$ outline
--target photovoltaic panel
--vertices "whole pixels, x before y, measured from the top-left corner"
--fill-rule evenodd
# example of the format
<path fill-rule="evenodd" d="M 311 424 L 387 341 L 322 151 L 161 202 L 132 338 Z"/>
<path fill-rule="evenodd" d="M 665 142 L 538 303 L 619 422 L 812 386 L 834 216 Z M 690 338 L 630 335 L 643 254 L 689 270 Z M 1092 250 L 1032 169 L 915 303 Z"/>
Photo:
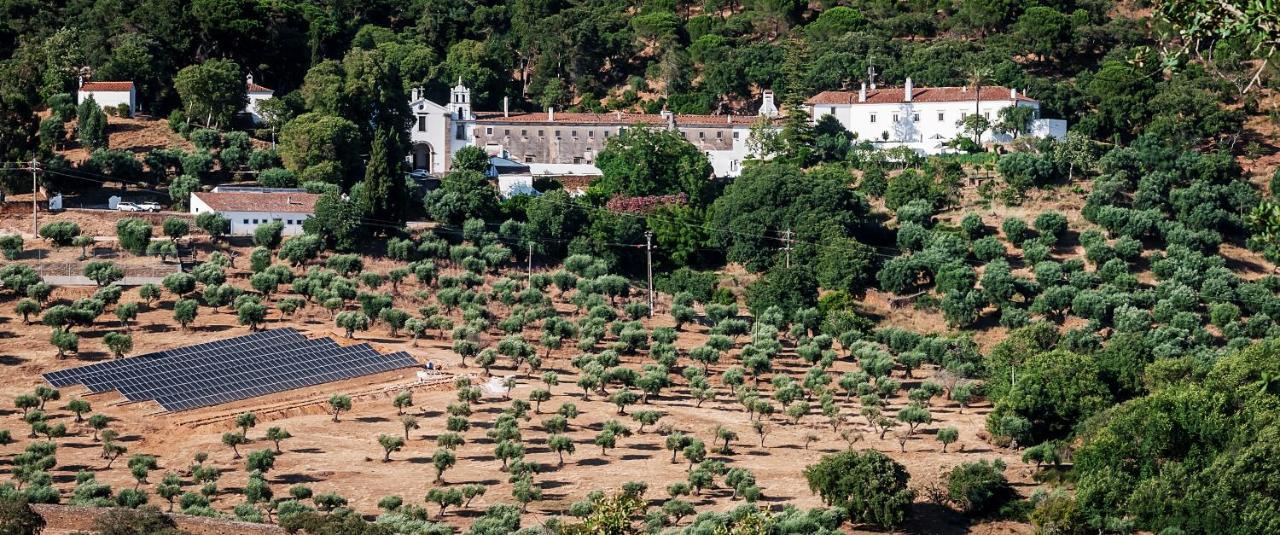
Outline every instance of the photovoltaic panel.
<path fill-rule="evenodd" d="M 168 411 L 180 411 L 394 370 L 419 365 L 413 357 L 403 351 L 384 356 L 366 343 L 344 347 L 327 338 L 310 340 L 294 329 L 284 328 L 152 353 L 128 359 L 99 363 L 45 374 L 46 381 L 58 388 L 80 383 L 93 392 L 118 391 L 127 399 L 133 401 L 155 400 Z"/>

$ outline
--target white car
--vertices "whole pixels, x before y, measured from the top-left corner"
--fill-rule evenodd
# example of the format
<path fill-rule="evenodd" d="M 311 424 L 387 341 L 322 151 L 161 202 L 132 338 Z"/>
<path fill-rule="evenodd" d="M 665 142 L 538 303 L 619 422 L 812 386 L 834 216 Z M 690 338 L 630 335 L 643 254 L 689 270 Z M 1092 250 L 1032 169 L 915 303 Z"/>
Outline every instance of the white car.
<path fill-rule="evenodd" d="M 139 203 L 138 205 L 142 210 L 150 212 L 157 212 L 161 211 L 162 207 L 158 203 L 149 201 L 147 202 Z"/>
<path fill-rule="evenodd" d="M 137 212 L 146 211 L 143 207 L 135 203 L 131 202 L 122 202 L 117 203 L 117 210 L 125 212 Z"/>

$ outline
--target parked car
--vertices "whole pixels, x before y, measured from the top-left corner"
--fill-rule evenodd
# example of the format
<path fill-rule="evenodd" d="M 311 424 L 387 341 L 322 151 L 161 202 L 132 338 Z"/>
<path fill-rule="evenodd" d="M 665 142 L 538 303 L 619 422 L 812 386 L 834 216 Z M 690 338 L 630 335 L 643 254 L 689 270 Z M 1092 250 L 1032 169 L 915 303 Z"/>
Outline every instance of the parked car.
<path fill-rule="evenodd" d="M 143 207 L 135 203 L 131 202 L 125 202 L 123 201 L 118 203 L 116 209 L 123 212 L 137 212 L 146 211 Z"/>
<path fill-rule="evenodd" d="M 140 203 L 137 205 L 144 210 L 150 212 L 158 212 L 163 208 L 158 203 L 151 201 Z"/>

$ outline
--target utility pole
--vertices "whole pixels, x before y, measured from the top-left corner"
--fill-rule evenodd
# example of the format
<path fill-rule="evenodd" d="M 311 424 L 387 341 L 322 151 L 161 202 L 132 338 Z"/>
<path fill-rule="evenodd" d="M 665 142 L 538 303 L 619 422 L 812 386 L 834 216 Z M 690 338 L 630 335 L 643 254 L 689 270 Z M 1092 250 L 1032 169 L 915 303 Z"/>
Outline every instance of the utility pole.
<path fill-rule="evenodd" d="M 533 248 L 532 241 L 529 241 L 527 245 L 527 275 L 531 280 L 532 272 L 532 262 Z"/>
<path fill-rule="evenodd" d="M 790 265 L 791 251 L 792 231 L 788 228 L 783 234 L 783 240 L 784 244 L 783 249 L 785 252 L 785 267 L 789 269 L 791 264 Z"/>
<path fill-rule="evenodd" d="M 33 239 L 39 237 L 38 230 L 38 218 L 37 189 L 37 177 L 39 170 L 39 161 L 33 157 L 30 168 L 32 175 L 32 229 Z"/>
<path fill-rule="evenodd" d="M 646 248 L 647 273 L 648 285 L 648 298 L 649 316 L 652 318 L 654 314 L 654 308 L 655 304 L 653 280 L 652 259 L 652 231 L 645 230 Z"/>

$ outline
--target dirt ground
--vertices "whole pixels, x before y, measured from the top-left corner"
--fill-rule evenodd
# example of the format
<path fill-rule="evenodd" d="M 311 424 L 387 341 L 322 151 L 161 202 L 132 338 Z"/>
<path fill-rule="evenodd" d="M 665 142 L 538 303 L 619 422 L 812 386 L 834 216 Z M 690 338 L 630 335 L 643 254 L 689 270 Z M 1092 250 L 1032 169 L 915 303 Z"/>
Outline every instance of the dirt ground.
<path fill-rule="evenodd" d="M 256 411 L 259 421 L 242 453 L 271 446 L 263 437 L 266 427 L 279 426 L 293 433 L 268 478 L 277 496 L 285 495 L 289 486 L 303 482 L 317 493 L 338 492 L 362 513 L 374 515 L 379 498 L 394 494 L 420 505 L 435 476 L 430 459 L 445 423 L 444 407 L 456 398 L 451 386 L 415 389 L 413 410 L 422 427 L 411 432 L 407 446 L 383 464 L 377 435 L 404 433 L 390 398 L 415 377 L 402 371 L 247 400 L 231 405 L 166 415 L 153 403 L 126 403 L 115 393 L 86 396 L 95 410 L 111 417 L 130 453 L 158 455 L 162 469 L 151 477 L 152 488 L 166 470 L 185 474 L 196 452 L 207 452 L 224 473 L 215 506 L 224 511 L 243 500 L 237 491 L 247 482 L 243 465 L 221 441 L 222 432 L 233 430 L 232 418 L 241 411 Z M 578 352 L 569 348 L 552 353 L 542 367 L 561 375 L 551 399 L 521 427 L 528 459 L 540 463 L 543 500 L 532 503 L 525 524 L 537 523 L 563 511 L 593 490 L 615 490 L 631 480 L 649 483 L 648 499 L 656 506 L 666 497 L 665 486 L 685 479 L 687 463 L 673 464 L 656 427 L 620 440 L 618 447 L 604 454 L 591 442 L 605 421 L 616 418 L 634 430 L 638 425 L 597 393 L 584 400 L 569 360 Z M 848 446 L 816 410 L 794 424 L 784 414 L 773 415 L 763 448 L 742 408 L 721 388 L 721 397 L 696 408 L 682 381 L 645 406 L 637 404 L 630 411 L 651 408 L 665 413 L 658 426 L 681 431 L 713 444 L 715 427 L 723 426 L 739 434 L 729 455 L 711 454 L 729 465 L 750 468 L 764 492 L 762 506 L 820 506 L 820 500 L 809 491 L 801 473 L 803 467 Z M 981 404 L 962 411 L 953 403 L 936 400 L 930 409 L 935 420 L 907 440 L 904 452 L 891 433 L 882 440 L 868 426 L 855 399 L 841 402 L 846 427 L 861 430 L 863 439 L 853 447 L 879 449 L 905 464 L 912 475 L 912 485 L 922 489 L 951 467 L 968 460 L 1001 458 L 1011 467 L 1005 472 L 1024 495 L 1033 491 L 1032 468 L 1020 462 L 1018 454 L 993 448 L 980 438 L 987 407 Z M 42 384 L 40 373 L 109 358 L 101 336 L 120 328 L 109 312 L 94 326 L 80 329 L 80 354 L 58 361 L 46 326 L 25 325 L 8 310 L 0 312 L 0 362 L 9 372 L 0 376 L 0 399 L 11 399 Z M 485 483 L 490 489 L 464 510 L 450 511 L 443 520 L 462 527 L 491 503 L 512 502 L 510 486 L 485 432 L 508 402 L 500 392 L 478 402 L 456 467 L 445 473 L 446 484 Z M 180 331 L 171 319 L 172 295 L 143 312 L 132 329 L 136 354 L 249 333 L 226 308 L 216 311 L 203 306 L 192 331 Z M 67 423 L 73 434 L 60 442 L 55 480 L 67 497 L 79 470 L 95 471 L 99 480 L 119 489 L 135 485 L 123 458 L 108 470 L 90 430 L 65 411 L 53 410 L 55 421 Z M 402 335 L 392 339 L 384 325 L 356 335 L 386 351 L 407 350 L 421 362 L 431 361 L 451 373 L 483 375 L 479 367 L 464 368 L 438 332 L 415 345 Z M 1025 533 L 1030 527 L 1011 523 L 970 524 L 963 516 L 928 502 L 922 491 L 908 533 Z M 541 422 L 563 402 L 575 403 L 583 415 L 572 421 L 569 434 L 578 449 L 558 467 L 555 454 L 547 449 Z M 266 328 L 289 325 L 315 336 L 341 336 L 326 310 L 313 305 L 286 320 L 273 313 Z M 701 511 L 736 507 L 727 488 L 718 488 L 688 498 Z M 335 424 L 321 405 L 334 392 L 353 395 L 355 408 Z M 510 397 L 525 398 L 542 381 L 503 367 L 501 359 L 493 374 L 521 377 Z M 887 415 L 906 404 L 905 392 L 932 374 L 920 369 L 911 380 L 894 373 L 905 385 L 885 411 Z M 0 427 L 23 437 L 28 429 L 18 410 L 0 410 Z M 774 369 L 801 376 L 807 367 L 789 348 Z M 958 427 L 961 439 L 944 453 L 933 435 L 942 426 Z M 412 312 L 422 305 L 413 294 L 417 283 L 402 284 L 396 306 Z M 708 333 L 701 326 L 683 332 L 678 344 L 683 349 L 703 344 Z M 725 357 L 712 371 L 713 383 L 737 359 Z M 49 409 L 82 395 L 82 387 L 71 387 Z M 21 450 L 21 443 L 0 448 L 0 463 Z M 378 261 L 366 266 L 366 271 L 386 272 L 392 263 Z M 647 356 L 624 357 L 625 364 L 638 370 Z M 77 289 L 59 288 L 52 299 L 76 297 Z M 854 369 L 852 362 L 836 363 L 835 374 Z M 652 326 L 670 325 L 670 320 L 659 313 Z M 804 437 L 811 432 L 819 438 L 806 450 Z M 137 300 L 136 290 L 128 290 L 122 301 Z M 529 330 L 525 339 L 536 341 L 537 331 Z"/>

